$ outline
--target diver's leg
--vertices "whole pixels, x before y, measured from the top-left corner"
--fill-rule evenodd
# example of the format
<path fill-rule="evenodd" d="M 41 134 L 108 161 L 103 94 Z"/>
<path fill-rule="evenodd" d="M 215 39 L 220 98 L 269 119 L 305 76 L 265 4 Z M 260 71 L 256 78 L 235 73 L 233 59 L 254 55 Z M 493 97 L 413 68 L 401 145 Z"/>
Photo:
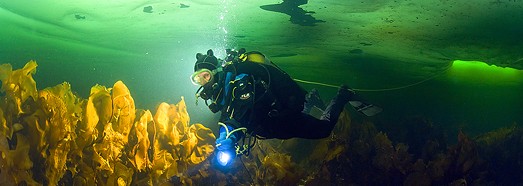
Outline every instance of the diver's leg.
<path fill-rule="evenodd" d="M 332 122 L 325 120 L 321 120 L 307 114 L 302 114 L 302 116 L 296 119 L 294 123 L 297 125 L 296 136 L 300 138 L 311 139 L 320 139 L 328 137 L 331 133 L 336 123 L 337 122 L 333 123 Z"/>
<path fill-rule="evenodd" d="M 268 132 L 265 137 L 271 138 L 286 139 L 293 138 L 318 139 L 324 138 L 329 136 L 337 122 L 338 118 L 343 110 L 345 105 L 349 100 L 353 94 L 353 92 L 349 90 L 347 86 L 342 86 L 339 90 L 337 95 L 330 103 L 324 111 L 323 115 L 318 119 L 308 114 L 301 112 L 273 118 L 269 118 L 263 122 L 263 125 L 268 128 Z"/>
<path fill-rule="evenodd" d="M 329 136 L 335 125 L 336 124 L 326 120 L 321 120 L 314 117 L 310 115 L 303 113 L 296 113 L 296 114 L 285 116 L 287 117 L 274 118 L 270 123 L 272 129 L 271 134 L 273 138 L 284 139 L 294 138 L 317 139 L 321 139 Z"/>
<path fill-rule="evenodd" d="M 319 93 L 316 89 L 312 89 L 306 96 L 305 98 L 306 102 L 304 104 L 304 108 L 303 113 L 309 114 L 314 106 L 319 108 L 322 110 L 326 109 L 325 108 L 325 105 L 323 101 L 320 97 Z"/>
<path fill-rule="evenodd" d="M 331 101 L 325 110 L 320 118 L 321 120 L 328 121 L 334 126 L 337 122 L 338 118 L 343 110 L 345 106 L 354 94 L 354 93 L 351 89 L 350 91 L 346 85 L 342 85 L 339 89 L 337 94 Z"/>

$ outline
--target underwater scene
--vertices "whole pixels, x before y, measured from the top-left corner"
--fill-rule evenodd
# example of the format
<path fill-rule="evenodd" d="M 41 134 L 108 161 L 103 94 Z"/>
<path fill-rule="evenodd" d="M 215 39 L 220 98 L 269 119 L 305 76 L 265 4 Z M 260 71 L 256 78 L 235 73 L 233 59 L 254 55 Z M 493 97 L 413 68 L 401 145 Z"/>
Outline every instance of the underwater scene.
<path fill-rule="evenodd" d="M 0 185 L 312 185 L 523 185 L 523 0 L 342 0 L 114 0 L 108 1 L 88 0 L 2 0 L 0 6 Z"/>

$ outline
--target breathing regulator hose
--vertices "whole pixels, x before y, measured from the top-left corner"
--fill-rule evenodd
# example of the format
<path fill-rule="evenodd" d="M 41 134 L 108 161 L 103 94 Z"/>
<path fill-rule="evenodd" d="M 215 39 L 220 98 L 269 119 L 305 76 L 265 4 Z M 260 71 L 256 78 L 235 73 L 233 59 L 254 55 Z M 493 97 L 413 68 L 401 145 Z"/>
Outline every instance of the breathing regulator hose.
<path fill-rule="evenodd" d="M 225 128 L 226 132 L 226 138 L 227 140 L 230 136 L 231 135 L 236 132 L 241 131 L 245 131 L 248 130 L 244 127 L 238 128 L 231 131 L 230 132 L 227 126 L 225 126 L 227 125 L 221 122 L 218 122 L 219 125 Z"/>
<path fill-rule="evenodd" d="M 228 128 L 225 123 L 219 122 L 218 123 L 219 125 L 225 128 L 226 132 L 226 139 L 227 139 L 233 134 L 236 132 L 240 132 L 240 131 L 245 133 L 247 130 L 247 128 L 243 127 L 238 128 L 231 131 L 230 132 Z M 240 145 L 239 144 L 235 146 L 235 153 L 238 154 L 248 154 L 251 148 L 249 144 L 246 144 Z"/>

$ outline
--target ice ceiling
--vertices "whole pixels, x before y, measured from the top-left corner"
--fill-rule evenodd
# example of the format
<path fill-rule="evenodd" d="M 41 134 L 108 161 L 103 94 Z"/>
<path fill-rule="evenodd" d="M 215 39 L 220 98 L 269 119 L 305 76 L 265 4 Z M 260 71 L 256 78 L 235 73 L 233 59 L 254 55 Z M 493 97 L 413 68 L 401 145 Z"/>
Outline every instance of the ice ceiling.
<path fill-rule="evenodd" d="M 40 1 L 1 1 L 0 6 L 0 23 L 2 23 L 2 47 L 2 55 L 19 54 L 30 50 L 55 54 L 66 52 L 81 52 L 87 55 L 97 56 L 110 54 L 131 55 L 142 55 L 158 53 L 171 53 L 182 46 L 186 48 L 227 47 L 245 46 L 258 49 L 274 55 L 296 54 L 305 55 L 307 51 L 316 51 L 322 53 L 347 53 L 355 49 L 360 49 L 367 54 L 391 58 L 406 62 L 425 63 L 458 59 L 483 61 L 500 66 L 506 66 L 523 69 L 522 37 L 523 21 L 523 2 L 516 0 L 488 0 L 468 1 L 426 0 L 428 1 L 394 0 L 344 1 L 322 0 L 305 1 L 301 0 L 283 2 L 276 0 L 240 1 L 224 0 L 168 1 L 119 0 L 109 1 L 70 1 L 42 0 Z M 31 49 L 19 43 L 33 43 Z"/>

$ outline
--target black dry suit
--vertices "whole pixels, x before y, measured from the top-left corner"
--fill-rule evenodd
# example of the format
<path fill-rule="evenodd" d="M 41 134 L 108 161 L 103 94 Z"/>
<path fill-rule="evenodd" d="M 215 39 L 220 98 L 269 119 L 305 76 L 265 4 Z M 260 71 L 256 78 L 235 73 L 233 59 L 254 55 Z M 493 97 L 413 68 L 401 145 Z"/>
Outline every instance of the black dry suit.
<path fill-rule="evenodd" d="M 250 61 L 248 58 L 237 62 L 232 62 L 225 65 L 222 70 L 217 72 L 215 76 L 215 84 L 204 87 L 204 91 L 212 90 L 212 97 L 213 103 L 208 107 L 214 112 L 221 111 L 222 116 L 220 120 L 235 128 L 242 127 L 247 128 L 247 133 L 257 135 L 268 139 L 272 138 L 287 139 L 296 137 L 300 138 L 313 139 L 325 138 L 330 134 L 337 121 L 338 117 L 348 100 L 334 99 L 326 109 L 322 117 L 318 119 L 308 114 L 302 113 L 304 107 L 306 91 L 301 88 L 288 74 L 269 62 L 263 63 Z"/>

